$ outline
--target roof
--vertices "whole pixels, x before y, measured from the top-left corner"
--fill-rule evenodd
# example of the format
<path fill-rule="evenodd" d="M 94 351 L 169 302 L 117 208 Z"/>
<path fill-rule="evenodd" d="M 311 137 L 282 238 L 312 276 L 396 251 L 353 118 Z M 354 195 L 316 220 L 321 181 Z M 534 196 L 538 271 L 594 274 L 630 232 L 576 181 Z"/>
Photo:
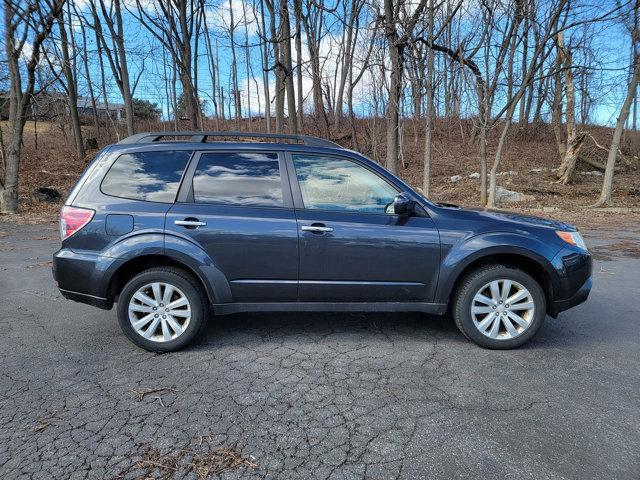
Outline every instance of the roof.
<path fill-rule="evenodd" d="M 104 102 L 96 100 L 95 105 L 97 109 L 108 110 L 116 110 L 124 108 L 124 104 L 108 102 L 108 104 Z M 93 109 L 93 103 L 91 98 L 85 97 L 78 97 L 77 104 L 77 108 Z"/>
<path fill-rule="evenodd" d="M 282 134 L 251 132 L 244 132 L 230 131 L 226 132 L 204 131 L 169 131 L 165 132 L 149 132 L 136 134 L 128 137 L 118 142 L 118 145 L 126 145 L 177 142 L 168 137 L 186 137 L 178 142 L 197 143 L 206 143 L 209 138 L 250 138 L 276 140 L 294 140 L 306 146 L 316 147 L 335 148 L 343 149 L 340 145 L 328 140 L 312 136 L 289 134 Z M 250 142 L 257 144 L 262 144 L 265 142 Z"/>

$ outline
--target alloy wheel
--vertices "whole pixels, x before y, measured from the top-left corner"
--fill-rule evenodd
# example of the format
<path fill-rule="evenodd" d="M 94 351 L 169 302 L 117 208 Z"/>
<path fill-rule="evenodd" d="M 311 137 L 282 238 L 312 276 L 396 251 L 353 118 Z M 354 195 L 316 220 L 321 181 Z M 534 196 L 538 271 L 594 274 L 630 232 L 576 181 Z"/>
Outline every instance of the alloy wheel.
<path fill-rule="evenodd" d="M 526 287 L 515 281 L 507 279 L 499 279 L 490 282 L 481 287 L 474 296 L 471 306 L 471 316 L 475 326 L 483 335 L 496 340 L 505 340 L 514 338 L 525 332 L 533 322 L 535 311 L 535 303 L 532 295 Z"/>
<path fill-rule="evenodd" d="M 134 331 L 147 340 L 158 342 L 167 342 L 175 339 L 185 332 L 189 325 L 191 317 L 191 307 L 188 299 L 184 293 L 174 285 L 164 282 L 154 282 L 145 285 L 138 289 L 129 302 L 128 311 L 129 320 Z"/>

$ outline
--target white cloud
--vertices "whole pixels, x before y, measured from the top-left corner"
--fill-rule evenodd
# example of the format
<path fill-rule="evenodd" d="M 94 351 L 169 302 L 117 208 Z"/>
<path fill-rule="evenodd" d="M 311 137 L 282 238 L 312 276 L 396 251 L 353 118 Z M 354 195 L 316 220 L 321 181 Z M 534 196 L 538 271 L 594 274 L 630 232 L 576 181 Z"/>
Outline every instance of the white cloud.
<path fill-rule="evenodd" d="M 233 23 L 236 29 L 235 34 L 237 35 L 236 42 L 241 42 L 240 38 L 244 39 L 245 30 L 246 29 L 250 38 L 255 36 L 258 32 L 258 23 L 255 17 L 259 17 L 259 12 L 254 11 L 254 7 L 253 3 L 241 0 L 231 0 L 231 8 L 228 1 L 223 0 L 214 6 L 207 8 L 205 13 L 207 24 L 213 31 L 228 31 L 231 25 L 231 13 L 233 13 Z"/>

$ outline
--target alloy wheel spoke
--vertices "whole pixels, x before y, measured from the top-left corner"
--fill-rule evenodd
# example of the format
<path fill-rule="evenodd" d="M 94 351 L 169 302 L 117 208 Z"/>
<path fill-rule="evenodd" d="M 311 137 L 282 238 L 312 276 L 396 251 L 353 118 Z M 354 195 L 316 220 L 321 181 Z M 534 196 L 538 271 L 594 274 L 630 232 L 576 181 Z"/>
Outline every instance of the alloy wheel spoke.
<path fill-rule="evenodd" d="M 156 317 L 151 324 L 144 333 L 143 336 L 144 338 L 149 339 L 151 338 L 157 329 L 157 327 L 160 322 L 160 318 Z"/>
<path fill-rule="evenodd" d="M 472 308 L 472 314 L 483 314 L 492 313 L 494 310 L 494 308 L 487 306 L 475 306 L 475 304 Z"/>
<path fill-rule="evenodd" d="M 157 302 L 153 299 L 141 291 L 139 291 L 134 295 L 133 299 L 134 298 L 145 304 L 153 307 L 158 305 L 158 302 Z"/>
<path fill-rule="evenodd" d="M 154 298 L 158 304 L 162 301 L 161 289 L 161 285 L 158 282 L 152 284 L 152 289 Z"/>
<path fill-rule="evenodd" d="M 168 341 L 171 340 L 172 336 L 168 326 L 166 318 L 162 318 L 161 321 L 161 328 L 163 336 L 164 341 Z"/>
<path fill-rule="evenodd" d="M 519 325 L 524 328 L 527 328 L 529 324 L 526 320 L 519 315 L 512 312 L 513 311 L 508 311 L 507 314 L 509 318 Z"/>
<path fill-rule="evenodd" d="M 168 305 L 175 290 L 175 288 L 171 285 L 165 285 L 164 291 L 162 299 L 162 302 L 165 306 Z"/>
<path fill-rule="evenodd" d="M 529 296 L 529 292 L 528 291 L 524 289 L 520 289 L 520 290 L 510 297 L 506 299 L 506 303 L 507 303 L 511 305 L 515 303 L 524 299 Z"/>
<path fill-rule="evenodd" d="M 149 313 L 154 311 L 153 309 L 154 307 L 149 306 L 141 304 L 130 304 L 129 309 L 130 311 L 142 313 Z"/>
<path fill-rule="evenodd" d="M 510 306 L 510 310 L 519 310 L 517 311 L 524 310 L 529 310 L 534 308 L 534 302 L 532 301 L 522 302 L 524 303 L 514 304 L 516 305 L 512 304 Z"/>
<path fill-rule="evenodd" d="M 478 293 L 474 298 L 474 302 L 477 302 L 482 303 L 489 306 L 493 306 L 496 302 L 482 294 L 483 293 Z"/>
<path fill-rule="evenodd" d="M 507 315 L 503 315 L 502 318 L 502 322 L 506 329 L 506 330 L 510 337 L 514 337 L 518 335 L 517 331 L 514 327 L 510 319 Z"/>
<path fill-rule="evenodd" d="M 186 318 L 191 316 L 191 311 L 188 309 L 184 310 L 172 310 L 168 312 L 171 315 L 175 317 L 182 317 Z"/>
<path fill-rule="evenodd" d="M 188 300 L 183 295 L 182 297 L 166 305 L 167 310 L 171 310 L 188 305 Z"/>
<path fill-rule="evenodd" d="M 482 332 L 484 333 L 495 320 L 495 315 L 488 315 L 479 323 L 477 328 Z"/>
<path fill-rule="evenodd" d="M 176 335 L 180 335 L 181 334 L 183 330 L 179 323 L 174 319 L 172 315 L 167 315 L 167 322 L 176 334 Z"/>
<path fill-rule="evenodd" d="M 494 319 L 493 323 L 489 332 L 489 336 L 494 339 L 496 338 L 499 332 L 501 322 L 499 316 L 495 316 Z"/>
<path fill-rule="evenodd" d="M 490 288 L 491 293 L 493 302 L 496 303 L 500 300 L 500 286 L 498 281 L 492 281 L 489 286 Z"/>
<path fill-rule="evenodd" d="M 133 327 L 136 331 L 139 330 L 153 320 L 154 316 L 153 314 L 149 314 L 132 324 Z"/>
<path fill-rule="evenodd" d="M 502 282 L 502 286 L 500 299 L 501 299 L 503 303 L 506 303 L 506 301 L 508 297 L 512 287 L 512 281 L 510 280 L 505 280 Z"/>

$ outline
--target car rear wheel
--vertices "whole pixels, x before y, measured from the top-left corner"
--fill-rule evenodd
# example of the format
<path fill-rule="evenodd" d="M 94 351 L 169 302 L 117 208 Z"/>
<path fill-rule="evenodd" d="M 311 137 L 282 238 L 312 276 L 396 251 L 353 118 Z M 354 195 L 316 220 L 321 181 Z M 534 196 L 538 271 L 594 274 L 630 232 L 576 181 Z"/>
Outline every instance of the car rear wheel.
<path fill-rule="evenodd" d="M 508 349 L 520 346 L 534 336 L 543 323 L 546 315 L 546 302 L 544 292 L 536 280 L 527 273 L 519 269 L 502 265 L 490 265 L 482 267 L 465 277 L 458 289 L 453 301 L 452 310 L 455 322 L 462 333 L 480 346 L 495 349 Z"/>
<path fill-rule="evenodd" d="M 165 352 L 181 349 L 193 341 L 202 329 L 206 321 L 207 305 L 206 296 L 199 284 L 193 277 L 180 269 L 167 267 L 159 267 L 146 270 L 132 278 L 121 291 L 117 307 L 119 323 L 123 331 L 131 341 L 140 347 L 150 351 Z"/>

